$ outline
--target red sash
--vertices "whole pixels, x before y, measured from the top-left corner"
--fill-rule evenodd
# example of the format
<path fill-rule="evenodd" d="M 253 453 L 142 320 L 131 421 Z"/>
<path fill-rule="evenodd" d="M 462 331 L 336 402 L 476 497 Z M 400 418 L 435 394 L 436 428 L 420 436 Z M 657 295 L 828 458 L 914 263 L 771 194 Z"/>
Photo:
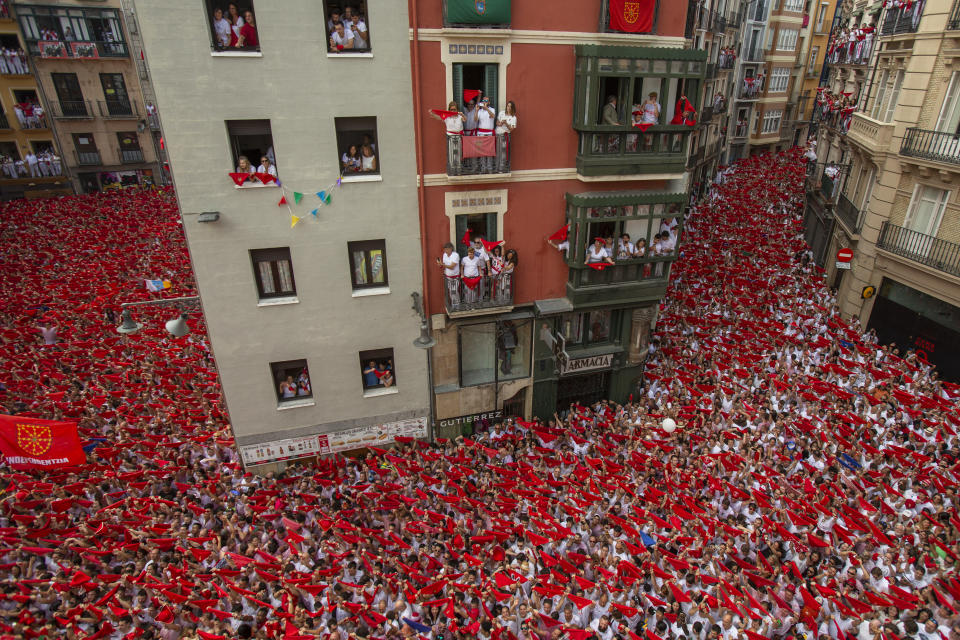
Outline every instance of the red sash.
<path fill-rule="evenodd" d="M 481 280 L 481 277 L 462 277 L 462 280 L 467 287 L 472 290 L 476 289 Z"/>

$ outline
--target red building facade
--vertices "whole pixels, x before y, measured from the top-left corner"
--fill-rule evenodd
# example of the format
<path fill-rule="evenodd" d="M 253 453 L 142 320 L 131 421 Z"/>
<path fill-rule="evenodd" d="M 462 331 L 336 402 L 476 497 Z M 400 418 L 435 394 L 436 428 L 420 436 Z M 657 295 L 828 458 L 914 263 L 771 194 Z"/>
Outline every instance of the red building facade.
<path fill-rule="evenodd" d="M 636 3 L 619 0 L 559 0 L 548 5 L 492 0 L 410 0 L 411 38 L 427 311 L 435 344 L 430 359 L 438 436 L 450 435 L 498 412 L 548 418 L 574 401 L 589 402 L 602 397 L 626 401 L 640 380 L 656 311 L 680 245 L 683 211 L 688 200 L 687 151 L 696 115 L 674 117 L 677 102 L 698 104 L 705 68 L 705 53 L 691 50 L 684 37 L 687 3 Z M 498 117 L 510 101 L 516 106 L 517 127 L 508 133 L 484 136 L 484 122 L 470 119 L 463 126 L 481 135 L 448 135 L 446 123 L 430 116 L 430 109 L 445 110 L 452 100 L 465 115 L 478 91 Z M 466 240 L 496 242 L 519 258 L 512 273 L 497 270 L 492 249 L 476 281 L 471 260 L 460 266 L 460 278 L 451 278 L 437 262 L 449 242 L 461 260 L 469 256 Z M 609 12 L 627 11 L 626 18 L 641 18 L 646 6 L 653 10 L 652 25 L 647 33 L 613 31 Z M 599 236 L 614 263 L 589 264 L 601 251 L 588 249 Z M 626 232 L 632 244 L 647 243 L 646 252 L 624 251 L 620 239 Z M 560 244 L 566 224 L 569 248 Z"/>

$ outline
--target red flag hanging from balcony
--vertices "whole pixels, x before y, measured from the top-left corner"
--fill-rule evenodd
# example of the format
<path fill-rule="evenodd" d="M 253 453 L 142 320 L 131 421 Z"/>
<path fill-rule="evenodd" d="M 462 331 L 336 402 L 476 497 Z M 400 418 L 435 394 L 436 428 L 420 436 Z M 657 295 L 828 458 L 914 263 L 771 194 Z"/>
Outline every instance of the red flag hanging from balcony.
<path fill-rule="evenodd" d="M 472 290 L 476 289 L 481 280 L 481 277 L 462 277 L 462 280 L 465 286 Z"/>
<path fill-rule="evenodd" d="M 644 33 L 652 31 L 655 0 L 610 0 L 609 4 L 610 18 L 610 29 L 617 31 L 636 33 Z"/>
<path fill-rule="evenodd" d="M 598 271 L 602 271 L 611 264 L 604 262 L 598 262 L 596 263 L 588 263 L 587 266 L 593 269 Z"/>
<path fill-rule="evenodd" d="M 642 132 L 646 132 L 646 130 L 650 128 L 653 124 L 654 123 L 634 123 L 632 126 L 641 130 Z"/>
<path fill-rule="evenodd" d="M 0 415 L 0 450 L 11 469 L 22 470 L 41 468 L 45 469 L 81 465 L 86 462 L 86 457 L 77 434 L 77 424 L 73 422 L 64 422 L 5 415 Z"/>
<path fill-rule="evenodd" d="M 462 136 L 462 158 L 488 157 L 496 156 L 496 136 Z"/>

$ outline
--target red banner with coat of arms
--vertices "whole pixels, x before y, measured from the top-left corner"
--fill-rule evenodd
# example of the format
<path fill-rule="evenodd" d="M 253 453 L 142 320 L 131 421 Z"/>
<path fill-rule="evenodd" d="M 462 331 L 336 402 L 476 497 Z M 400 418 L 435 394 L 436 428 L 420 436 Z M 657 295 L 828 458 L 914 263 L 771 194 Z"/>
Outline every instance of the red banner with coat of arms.
<path fill-rule="evenodd" d="M 76 423 L 45 420 L 6 415 L 0 415 L 0 450 L 7 465 L 16 470 L 45 469 L 81 465 L 87 461 L 78 436 Z"/>
<path fill-rule="evenodd" d="M 610 26 L 611 30 L 634 33 L 647 33 L 652 31 L 655 0 L 609 0 Z"/>

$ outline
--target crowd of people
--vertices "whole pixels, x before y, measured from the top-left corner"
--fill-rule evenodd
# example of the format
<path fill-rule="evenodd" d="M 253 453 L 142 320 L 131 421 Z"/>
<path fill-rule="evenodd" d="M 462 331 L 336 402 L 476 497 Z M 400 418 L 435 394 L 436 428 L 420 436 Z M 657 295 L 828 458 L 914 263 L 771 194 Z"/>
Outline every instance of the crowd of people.
<path fill-rule="evenodd" d="M 512 299 L 513 291 L 513 275 L 518 264 L 518 252 L 514 249 L 504 249 L 503 241 L 488 241 L 478 234 L 473 234 L 468 228 L 461 241 L 466 248 L 463 257 L 458 253 L 453 243 L 448 242 L 443 245 L 442 255 L 435 260 L 439 268 L 443 272 L 445 283 L 445 301 L 449 307 L 469 306 L 482 302 L 505 302 Z"/>
<path fill-rule="evenodd" d="M 346 53 L 358 51 L 368 51 L 370 47 L 369 33 L 364 16 L 359 13 L 356 7 L 348 5 L 342 11 L 337 8 L 331 9 L 327 23 L 327 28 L 329 51 L 333 53 Z"/>
<path fill-rule="evenodd" d="M 447 110 L 431 109 L 428 115 L 444 123 L 448 145 L 448 171 L 458 174 L 462 172 L 471 173 L 483 173 L 506 172 L 510 170 L 510 137 L 517 127 L 518 121 L 517 106 L 513 100 L 507 100 L 504 108 L 497 113 L 495 106 L 482 90 L 465 90 L 463 96 L 464 110 L 460 112 L 458 103 L 452 99 L 447 106 Z M 481 138 L 464 143 L 464 136 Z M 491 141 L 491 145 L 483 145 L 487 141 Z M 469 145 L 465 151 L 464 144 Z"/>
<path fill-rule="evenodd" d="M 227 6 L 226 13 L 219 5 L 213 9 L 212 18 L 212 26 L 214 33 L 215 48 L 222 50 L 235 49 L 259 49 L 259 41 L 255 18 L 252 8 L 241 10 L 236 3 L 231 2 Z"/>
<path fill-rule="evenodd" d="M 836 128 L 844 134 L 849 130 L 853 114 L 856 110 L 857 104 L 857 99 L 853 97 L 852 93 L 846 92 L 837 94 L 828 89 L 821 87 L 817 89 L 817 94 L 814 105 L 813 122 L 820 123 Z"/>
<path fill-rule="evenodd" d="M 718 58 L 718 65 L 720 69 L 732 69 L 735 64 L 736 58 L 736 50 L 732 47 L 724 47 L 719 51 Z"/>
<path fill-rule="evenodd" d="M 26 75 L 30 74 L 29 66 L 26 53 L 20 46 L 14 47 L 0 47 L 0 74 Z"/>
<path fill-rule="evenodd" d="M 3 178 L 17 179 L 21 178 L 54 177 L 62 175 L 62 163 L 60 157 L 48 146 L 38 152 L 29 151 L 23 159 L 7 154 L 0 154 L 0 166 Z"/>
<path fill-rule="evenodd" d="M 827 61 L 834 64 L 867 64 L 870 60 L 872 45 L 875 35 L 875 27 L 862 22 L 859 26 L 847 27 L 836 27 L 830 39 L 826 53 Z"/>
<path fill-rule="evenodd" d="M 38 129 L 47 127 L 44 110 L 38 100 L 25 100 L 22 102 L 14 104 L 14 111 L 21 128 L 24 129 Z"/>
<path fill-rule="evenodd" d="M 133 337 L 113 333 L 118 302 L 141 298 L 143 278 L 167 278 L 175 285 L 164 296 L 194 292 L 174 201 L 169 192 L 132 192 L 3 205 L 0 271 L 8 292 L 0 312 L 0 399 L 6 412 L 79 421 L 89 460 L 82 467 L 38 474 L 0 470 L 4 491 L 0 504 L 0 636 L 33 639 L 405 638 L 507 640 L 587 639 L 780 640 L 960 640 L 960 518 L 957 514 L 959 387 L 945 382 L 913 352 L 877 343 L 875 336 L 841 314 L 802 238 L 803 167 L 798 151 L 749 158 L 725 170 L 685 222 L 684 260 L 675 264 L 646 365 L 646 385 L 626 404 L 576 405 L 546 421 L 509 418 L 486 431 L 430 444 L 404 438 L 355 458 L 333 457 L 267 475 L 246 474 L 239 464 L 201 324 L 187 338 L 166 338 L 158 320 Z"/>

